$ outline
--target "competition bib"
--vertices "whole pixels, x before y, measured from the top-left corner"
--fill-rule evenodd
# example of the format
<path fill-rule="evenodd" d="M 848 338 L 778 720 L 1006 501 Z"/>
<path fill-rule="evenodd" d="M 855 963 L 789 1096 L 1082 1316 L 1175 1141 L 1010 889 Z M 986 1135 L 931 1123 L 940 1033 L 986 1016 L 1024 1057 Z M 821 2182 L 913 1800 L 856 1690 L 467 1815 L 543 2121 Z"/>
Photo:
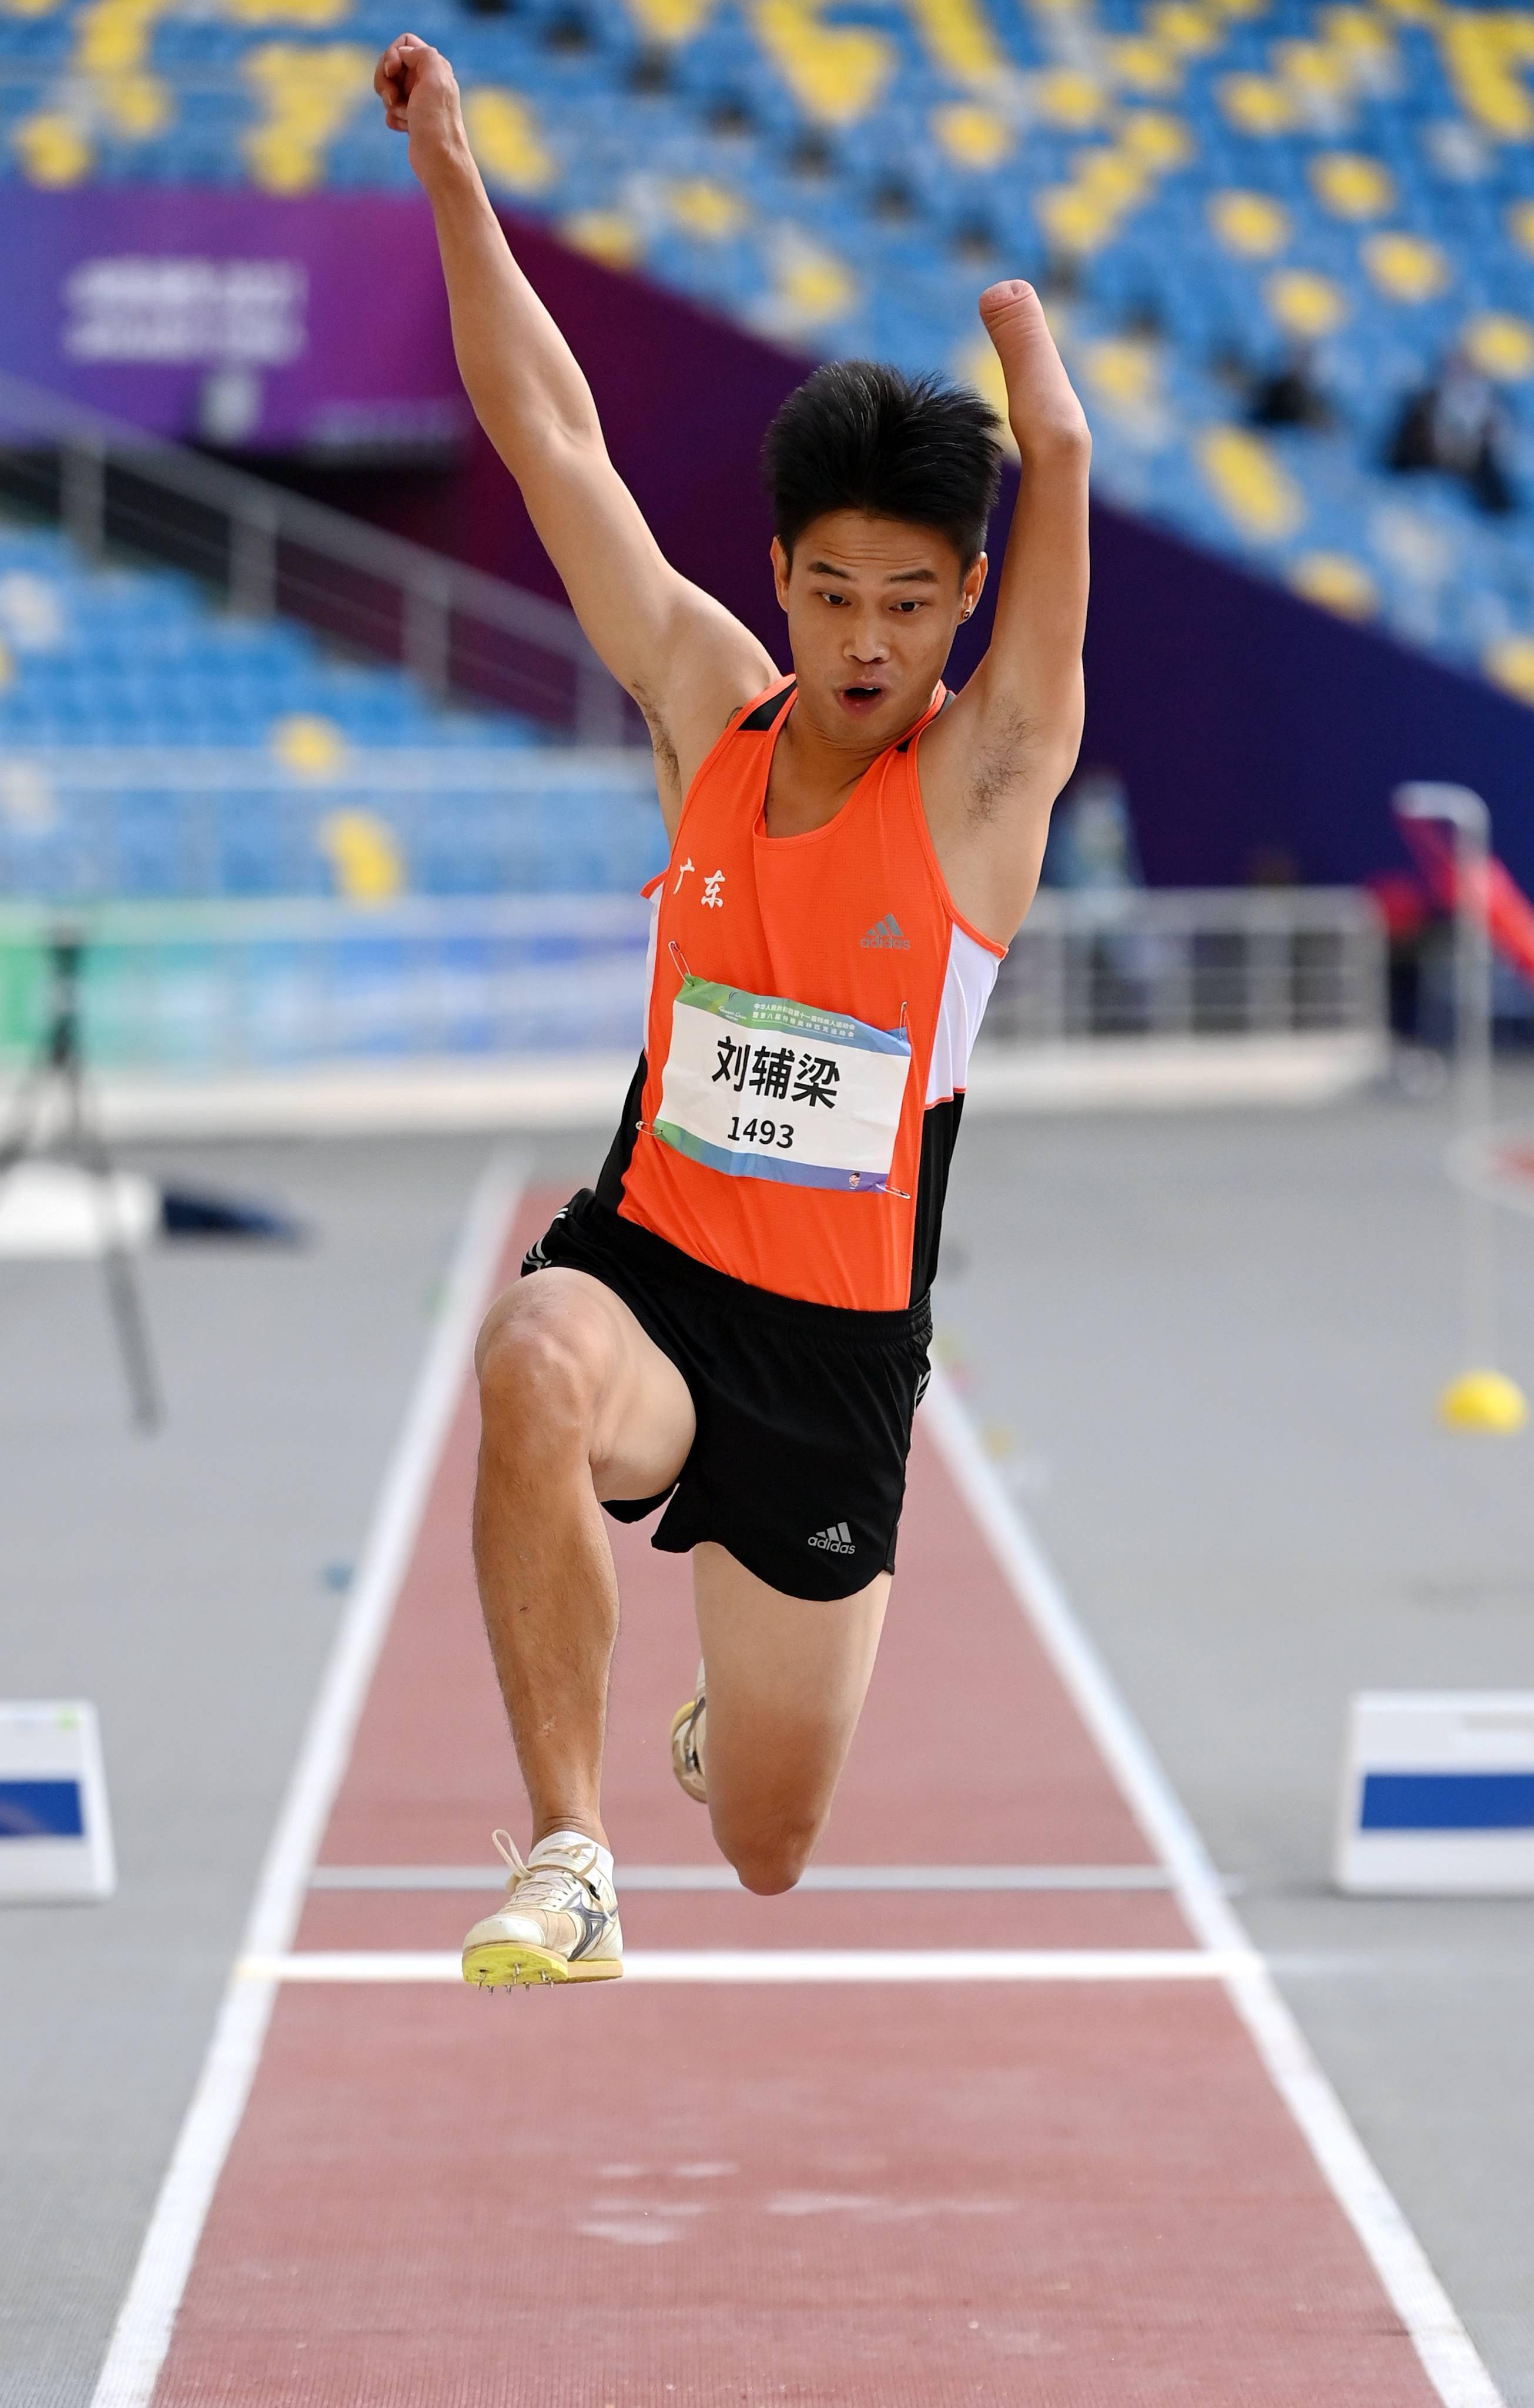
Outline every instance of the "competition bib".
<path fill-rule="evenodd" d="M 681 1153 L 726 1173 L 823 1188 L 881 1192 L 888 1187 L 910 1059 L 907 1032 L 881 1030 L 844 1014 L 816 1010 L 784 998 L 760 996 L 685 974 L 673 1009 L 670 1041 L 652 1134 Z"/>

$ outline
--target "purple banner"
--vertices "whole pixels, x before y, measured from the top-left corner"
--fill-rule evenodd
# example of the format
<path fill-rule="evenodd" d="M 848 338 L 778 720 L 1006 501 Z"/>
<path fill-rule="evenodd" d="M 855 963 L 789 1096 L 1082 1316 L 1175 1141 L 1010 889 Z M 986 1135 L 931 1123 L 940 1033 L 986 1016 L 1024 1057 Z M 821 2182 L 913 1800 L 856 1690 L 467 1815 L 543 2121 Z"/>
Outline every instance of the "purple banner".
<path fill-rule="evenodd" d="M 323 193 L 290 200 L 248 191 L 120 185 L 49 194 L 13 183 L 0 187 L 0 241 L 12 266 L 0 329 L 0 366 L 36 383 L 167 437 L 248 450 L 383 456 L 435 451 L 457 441 L 471 423 L 454 366 L 445 295 L 429 208 L 417 194 Z"/>

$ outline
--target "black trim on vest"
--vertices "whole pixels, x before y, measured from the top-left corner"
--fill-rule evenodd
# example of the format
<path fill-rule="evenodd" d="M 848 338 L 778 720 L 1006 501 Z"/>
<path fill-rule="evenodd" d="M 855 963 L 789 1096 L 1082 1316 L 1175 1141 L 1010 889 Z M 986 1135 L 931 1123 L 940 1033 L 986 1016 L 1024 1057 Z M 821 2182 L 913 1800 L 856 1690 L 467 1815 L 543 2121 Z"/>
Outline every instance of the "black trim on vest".
<path fill-rule="evenodd" d="M 736 732 L 767 732 L 771 729 L 794 695 L 797 681 L 791 680 L 781 691 L 767 699 L 739 723 Z"/>
<path fill-rule="evenodd" d="M 896 750 L 902 754 L 906 753 L 921 730 L 917 729 L 897 744 Z M 943 700 L 934 717 L 939 719 L 949 707 L 954 698 L 953 691 L 945 691 Z"/>
<path fill-rule="evenodd" d="M 638 1130 L 647 1069 L 647 1054 L 641 1050 L 635 1074 L 628 1089 L 617 1130 L 598 1177 L 595 1189 L 598 1199 L 615 1212 L 620 1207 Z"/>
<path fill-rule="evenodd" d="M 942 1217 L 950 1167 L 963 1110 L 963 1092 L 927 1108 L 924 1113 L 921 1156 L 913 1222 L 910 1297 L 913 1302 L 928 1291 L 937 1274 Z"/>

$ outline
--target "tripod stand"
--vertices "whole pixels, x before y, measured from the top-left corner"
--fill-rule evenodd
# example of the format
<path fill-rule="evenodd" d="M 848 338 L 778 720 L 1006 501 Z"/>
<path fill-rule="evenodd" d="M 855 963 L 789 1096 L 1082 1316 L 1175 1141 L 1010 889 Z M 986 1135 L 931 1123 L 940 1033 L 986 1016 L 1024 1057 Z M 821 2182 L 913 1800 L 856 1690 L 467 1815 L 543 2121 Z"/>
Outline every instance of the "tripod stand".
<path fill-rule="evenodd" d="M 102 1135 L 89 1110 L 81 1039 L 79 980 L 85 942 L 77 930 L 60 926 L 49 937 L 50 995 L 43 1034 L 32 1064 L 14 1098 L 8 1130 L 0 1141 L 0 1182 L 23 1160 L 51 1152 L 75 1163 L 93 1183 L 98 1202 L 103 1260 L 109 1304 L 126 1377 L 133 1424 L 146 1433 L 163 1420 L 163 1407 L 149 1335 L 113 1181 L 113 1168 Z M 62 1127 L 50 1140 L 49 1104 L 52 1096 L 62 1103 Z"/>

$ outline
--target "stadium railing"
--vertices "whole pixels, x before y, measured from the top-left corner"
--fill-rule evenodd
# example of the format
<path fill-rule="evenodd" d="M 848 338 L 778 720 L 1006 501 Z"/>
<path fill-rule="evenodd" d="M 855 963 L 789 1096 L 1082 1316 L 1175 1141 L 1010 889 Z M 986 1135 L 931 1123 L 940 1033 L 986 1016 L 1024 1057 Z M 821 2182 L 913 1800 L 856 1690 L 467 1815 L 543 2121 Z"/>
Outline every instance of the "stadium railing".
<path fill-rule="evenodd" d="M 280 612 L 303 622 L 337 645 L 405 666 L 430 693 L 529 713 L 591 745 L 621 745 L 639 734 L 638 722 L 566 609 L 316 503 L 0 372 L 0 498 L 62 525 L 88 561 L 101 559 L 108 549 L 188 571 L 239 612 L 261 619 Z"/>
<path fill-rule="evenodd" d="M 341 1125 L 591 1117 L 615 1111 L 640 1043 L 649 909 L 637 894 L 418 897 L 366 908 L 327 899 L 110 905 L 79 912 L 87 1054 L 126 1099 L 115 1117 L 124 1131 L 246 1125 Z M 1371 906 L 1352 891 L 1137 893 L 1122 898 L 1045 894 L 1013 943 L 974 1065 L 970 1103 L 982 1111 L 1017 1103 L 1301 1096 L 1335 1093 L 1383 1069 L 1388 1055 L 1383 938 Z M 0 1064 L 23 1062 L 41 1033 L 54 912 L 14 904 L 0 910 Z"/>

